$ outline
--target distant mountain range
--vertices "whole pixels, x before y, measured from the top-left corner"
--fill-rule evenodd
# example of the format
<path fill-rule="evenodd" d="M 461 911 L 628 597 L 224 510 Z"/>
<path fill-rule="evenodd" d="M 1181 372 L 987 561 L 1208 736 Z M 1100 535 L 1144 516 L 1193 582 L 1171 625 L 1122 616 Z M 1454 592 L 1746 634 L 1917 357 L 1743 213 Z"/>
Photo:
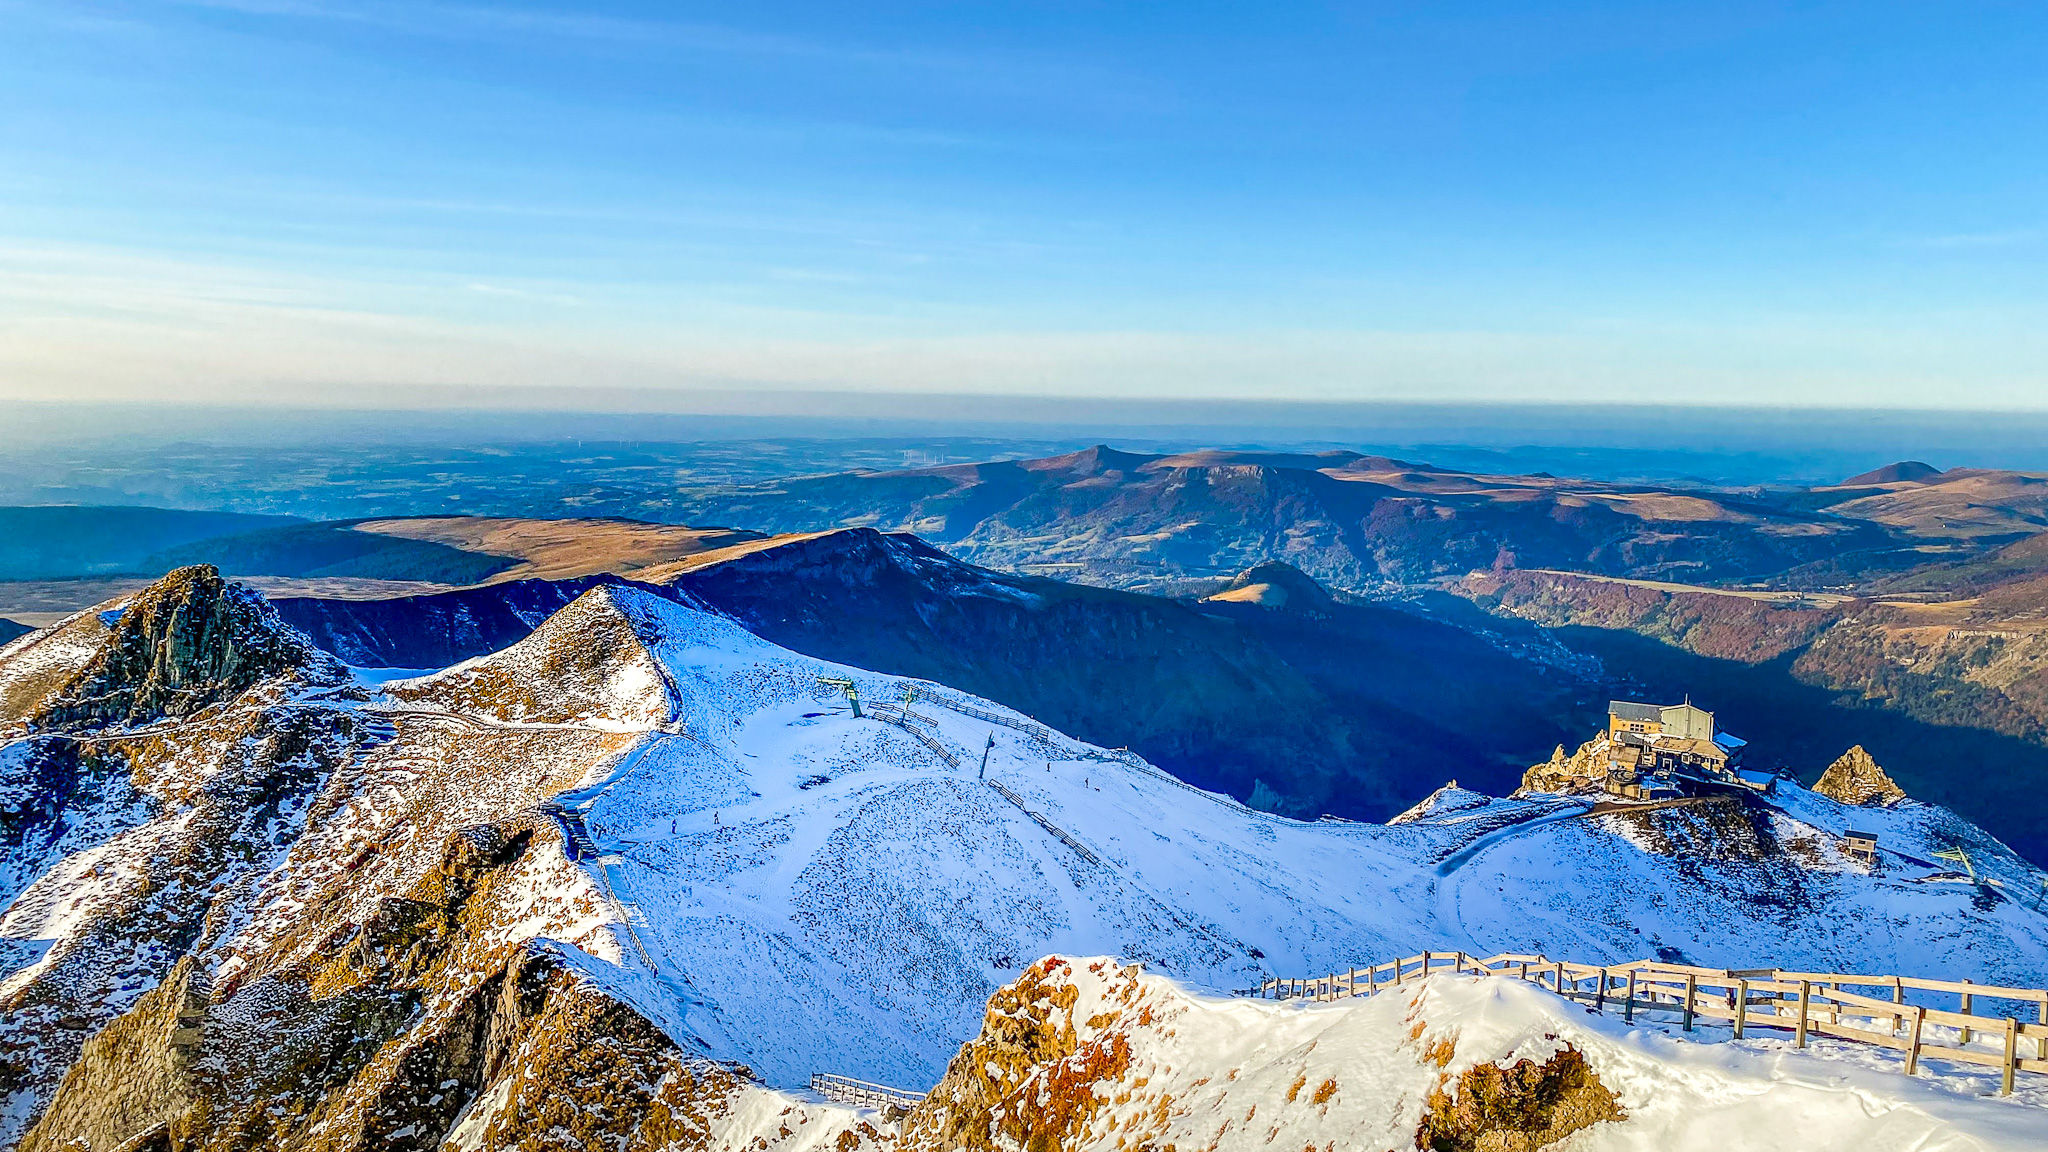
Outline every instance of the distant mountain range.
<path fill-rule="evenodd" d="M 1932 467 L 1906 460 L 1829 487 L 1774 490 L 1613 483 L 1553 477 L 1484 475 L 1350 452 L 1307 454 L 1235 451 L 1139 454 L 1100 446 L 1060 456 L 891 471 L 854 471 L 734 485 L 685 485 L 663 495 L 664 514 L 695 529 L 612 518 L 584 518 L 570 529 L 543 518 L 425 516 L 313 522 L 128 508 L 0 508 L 12 544 L 0 551 L 0 581 L 120 574 L 148 577 L 206 555 L 242 576 L 411 580 L 450 584 L 630 571 L 750 537 L 856 527 L 911 532 L 984 566 L 1112 586 L 1169 588 L 1190 580 L 1222 580 L 1265 560 L 1282 560 L 1333 587 L 1358 591 L 1432 583 L 1495 567 L 1542 568 L 1693 584 L 1767 581 L 1814 590 L 1842 589 L 1898 573 L 1969 560 L 2048 528 L 2048 475 Z"/>
<path fill-rule="evenodd" d="M 432 516 L 312 523 L 210 523 L 202 514 L 89 508 L 14 510 L 44 536 L 72 535 L 76 570 L 137 574 L 0 585 L 0 611 L 37 623 L 141 585 L 167 564 L 212 561 L 279 598 L 288 616 L 357 663 L 430 667 L 496 650 L 600 579 L 624 578 L 711 602 L 778 642 L 815 655 L 955 684 L 1030 712 L 1099 744 L 1131 747 L 1191 779 L 1283 812 L 1383 819 L 1432 781 L 1412 767 L 1427 762 L 1480 787 L 1503 788 L 1558 743 L 1574 744 L 1608 691 L 1702 695 L 1769 760 L 1812 775 L 1852 743 L 1865 743 L 1915 788 L 1985 822 L 2027 854 L 2048 859 L 2048 808 L 2025 782 L 2048 769 L 2048 535 L 2048 477 L 1901 462 L 1822 489 L 1733 490 L 1472 474 L 1350 452 L 1135 454 L 1100 448 L 1041 459 L 817 476 L 685 492 L 704 528 L 626 520 Z M 894 532 L 915 533 L 977 569 Z"/>

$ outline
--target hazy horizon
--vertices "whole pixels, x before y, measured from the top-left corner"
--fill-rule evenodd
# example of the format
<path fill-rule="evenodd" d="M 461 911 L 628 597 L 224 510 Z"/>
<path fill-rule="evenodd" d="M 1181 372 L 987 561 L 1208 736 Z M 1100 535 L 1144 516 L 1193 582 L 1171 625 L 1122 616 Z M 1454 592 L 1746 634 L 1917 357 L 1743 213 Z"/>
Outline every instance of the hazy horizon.
<path fill-rule="evenodd" d="M 899 445 L 912 459 L 935 453 L 949 462 L 1057 453 L 1101 442 L 1137 451 L 1180 451 L 1208 447 L 1380 452 L 1471 471 L 1545 471 L 1603 479 L 1691 479 L 1720 484 L 1823 484 L 1904 458 L 1940 466 L 2048 470 L 2048 413 L 1572 404 L 1182 402 L 874 393 L 608 392 L 609 409 L 554 407 L 581 397 L 570 391 L 447 392 L 414 394 L 418 408 L 317 408 L 0 401 L 0 444 L 16 457 L 0 478 L 16 497 L 56 468 L 90 468 L 109 452 L 137 460 L 179 444 L 219 446 L 261 455 L 372 446 L 415 452 L 422 462 L 455 454 L 583 442 L 653 446 L 760 441 L 869 441 Z"/>
<path fill-rule="evenodd" d="M 1168 20 L 1142 6 L 764 4 L 710 14 L 632 0 L 464 5 L 353 0 L 23 0 L 0 7 L 0 168 L 0 398 L 257 404 L 416 387 L 673 388 L 1314 401 L 1616 402 L 2037 409 L 2048 403 L 2048 222 L 2042 214 L 2048 12 L 2009 4 L 1674 5 L 1615 0 L 1572 8 L 1180 4 Z"/>

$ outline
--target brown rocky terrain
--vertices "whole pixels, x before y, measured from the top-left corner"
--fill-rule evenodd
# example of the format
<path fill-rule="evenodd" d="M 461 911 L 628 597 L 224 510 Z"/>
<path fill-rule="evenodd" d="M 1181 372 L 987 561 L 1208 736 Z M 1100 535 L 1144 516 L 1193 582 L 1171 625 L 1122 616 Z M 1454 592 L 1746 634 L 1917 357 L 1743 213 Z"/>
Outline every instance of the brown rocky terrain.
<path fill-rule="evenodd" d="M 1814 791 L 1843 803 L 1858 806 L 1887 806 L 1906 798 L 1906 794 L 1883 770 L 1860 744 L 1851 748 L 1825 770 L 1814 786 Z"/>

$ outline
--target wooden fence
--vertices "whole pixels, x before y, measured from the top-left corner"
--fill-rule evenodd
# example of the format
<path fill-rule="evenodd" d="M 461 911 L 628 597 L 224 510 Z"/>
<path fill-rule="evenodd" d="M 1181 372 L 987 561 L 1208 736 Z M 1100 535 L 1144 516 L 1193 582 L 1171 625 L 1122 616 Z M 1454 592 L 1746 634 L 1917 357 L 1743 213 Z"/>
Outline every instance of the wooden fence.
<path fill-rule="evenodd" d="M 1386 991 L 1439 971 L 1519 978 L 1602 1012 L 1618 1012 L 1632 1022 L 1637 1012 L 1676 1014 L 1687 1031 L 1703 1021 L 1731 1027 L 1736 1039 L 1759 1027 L 1792 1032 L 1801 1048 L 1814 1033 L 1904 1051 L 1907 1075 L 1916 1074 L 1922 1059 L 1940 1059 L 2001 1069 L 2001 1094 L 2011 1094 L 2016 1071 L 2048 1074 L 2048 990 L 1896 976 L 1784 971 L 1778 969 L 1724 970 L 1643 960 L 1604 966 L 1576 964 L 1535 955 L 1505 954 L 1479 960 L 1460 952 L 1424 952 L 1420 955 L 1316 978 L 1268 980 L 1253 993 L 1264 998 L 1334 1000 Z M 2022 1010 L 2031 1005 L 2032 1022 L 2011 1015 L 1980 1015 L 1975 1011 L 1978 1000 L 1999 1001 Z M 1919 999 L 1957 997 L 1957 1011 L 1908 1001 L 1911 992 Z"/>
<path fill-rule="evenodd" d="M 886 1110 L 892 1108 L 913 1108 L 925 1098 L 924 1094 L 829 1073 L 814 1073 L 811 1079 L 811 1090 L 829 1099 L 851 1106 Z"/>

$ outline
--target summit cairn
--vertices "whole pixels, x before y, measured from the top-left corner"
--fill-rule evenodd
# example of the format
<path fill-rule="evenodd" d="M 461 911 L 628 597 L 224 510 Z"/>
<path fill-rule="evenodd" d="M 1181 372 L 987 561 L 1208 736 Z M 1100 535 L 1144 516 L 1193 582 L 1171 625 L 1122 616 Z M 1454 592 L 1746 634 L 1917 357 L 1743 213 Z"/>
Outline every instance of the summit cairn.
<path fill-rule="evenodd" d="M 1860 744 L 1852 747 L 1826 769 L 1813 790 L 1843 804 L 1865 807 L 1888 807 L 1906 798 L 1906 794 Z"/>

